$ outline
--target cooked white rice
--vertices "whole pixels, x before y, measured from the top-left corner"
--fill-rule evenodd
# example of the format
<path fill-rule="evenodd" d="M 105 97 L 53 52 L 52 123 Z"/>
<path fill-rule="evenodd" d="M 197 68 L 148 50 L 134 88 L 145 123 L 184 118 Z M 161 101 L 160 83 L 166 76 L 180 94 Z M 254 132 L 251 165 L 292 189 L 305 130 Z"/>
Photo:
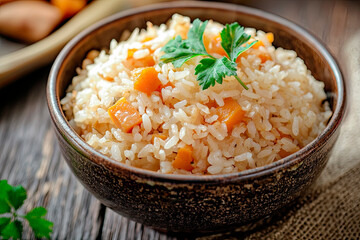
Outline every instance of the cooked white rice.
<path fill-rule="evenodd" d="M 122 38 L 120 42 L 112 39 L 109 52 L 103 51 L 93 60 L 95 53 L 89 54 L 82 67 L 77 69 L 78 75 L 74 77 L 65 97 L 61 101 L 63 109 L 72 127 L 87 143 L 100 152 L 122 163 L 163 173 L 192 174 L 220 174 L 237 172 L 266 165 L 298 150 L 313 140 L 324 128 L 332 113 L 327 103 L 321 104 L 326 97 L 323 82 L 315 80 L 303 62 L 294 51 L 280 48 L 275 49 L 266 37 L 264 32 L 249 28 L 245 31 L 265 44 L 257 50 L 270 55 L 272 59 L 263 63 L 257 54 L 249 54 L 242 58 L 238 65 L 238 75 L 250 90 L 246 90 L 232 77 L 225 77 L 223 84 L 219 84 L 202 91 L 194 74 L 194 69 L 202 57 L 195 58 L 185 63 L 181 68 L 175 69 L 171 63 L 161 65 L 159 59 L 163 53 L 160 49 L 173 37 L 186 34 L 191 25 L 189 18 L 175 14 L 168 25 L 153 26 L 150 22 L 146 30 L 135 29 L 126 41 Z M 173 85 L 154 92 L 150 96 L 134 89 L 134 82 L 131 78 L 131 71 L 133 67 L 128 61 L 128 49 L 140 49 L 133 53 L 133 61 L 138 61 L 150 55 L 155 60 L 155 69 L 159 72 L 158 77 L 163 85 L 169 82 Z M 124 96 L 142 116 L 142 123 L 134 127 L 130 133 L 125 133 L 113 123 L 107 111 L 116 101 Z M 223 106 L 226 98 L 234 98 L 245 112 L 245 119 L 228 131 L 226 124 L 219 121 L 215 106 Z M 192 171 L 175 168 L 172 164 L 179 149 L 187 145 L 192 145 L 194 162 Z M 210 21 L 204 34 L 210 37 L 217 35 L 223 26 L 215 22 Z M 167 139 L 155 138 L 152 142 L 152 135 L 160 132 L 165 135 Z M 114 81 L 108 81 L 108 76 Z"/>

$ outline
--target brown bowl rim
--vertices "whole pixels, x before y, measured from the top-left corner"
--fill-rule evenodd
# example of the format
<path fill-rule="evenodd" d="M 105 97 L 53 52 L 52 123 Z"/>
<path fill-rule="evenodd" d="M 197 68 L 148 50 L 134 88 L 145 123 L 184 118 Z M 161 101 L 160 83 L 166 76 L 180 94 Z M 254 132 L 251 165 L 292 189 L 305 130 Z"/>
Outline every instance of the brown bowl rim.
<path fill-rule="evenodd" d="M 100 164 L 109 169 L 121 172 L 125 171 L 129 173 L 145 179 L 159 182 L 186 183 L 199 183 L 214 184 L 219 182 L 223 182 L 249 180 L 267 175 L 289 167 L 301 162 L 304 157 L 308 156 L 313 152 L 317 151 L 317 147 L 322 147 L 334 133 L 338 127 L 343 117 L 345 111 L 346 95 L 345 83 L 339 66 L 334 58 L 323 44 L 318 39 L 303 28 L 291 21 L 277 15 L 253 8 L 234 4 L 213 2 L 175 1 L 177 2 L 160 3 L 123 11 L 110 16 L 92 25 L 80 33 L 69 42 L 62 50 L 57 57 L 50 71 L 47 89 L 47 101 L 50 114 L 56 129 L 71 142 L 72 147 L 80 150 L 82 155 L 89 159 L 96 164 Z M 211 9 L 231 11 L 254 16 L 269 21 L 279 24 L 295 32 L 303 35 L 327 61 L 334 75 L 338 92 L 337 100 L 333 114 L 325 129 L 311 142 L 297 152 L 290 155 L 282 159 L 267 165 L 234 173 L 211 175 L 196 175 L 166 174 L 127 165 L 116 161 L 94 149 L 83 140 L 70 126 L 61 109 L 60 100 L 56 93 L 57 91 L 57 77 L 63 62 L 71 51 L 76 47 L 79 42 L 89 34 L 112 22 L 117 21 L 118 19 L 136 15 L 141 15 L 156 10 L 174 9 L 172 8 L 190 8 Z"/>

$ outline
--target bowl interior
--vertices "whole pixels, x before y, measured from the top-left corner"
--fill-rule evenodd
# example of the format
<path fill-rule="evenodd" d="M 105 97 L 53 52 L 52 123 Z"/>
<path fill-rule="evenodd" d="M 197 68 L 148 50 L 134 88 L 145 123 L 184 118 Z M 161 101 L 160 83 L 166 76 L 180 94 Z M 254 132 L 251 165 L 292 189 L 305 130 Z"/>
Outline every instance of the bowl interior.
<path fill-rule="evenodd" d="M 167 22 L 174 13 L 178 13 L 190 17 L 193 21 L 196 17 L 205 20 L 212 19 L 224 24 L 227 23 L 237 22 L 246 27 L 251 27 L 268 32 L 273 32 L 275 36 L 274 46 L 296 51 L 299 57 L 303 59 L 308 68 L 316 79 L 324 82 L 326 92 L 328 93 L 330 105 L 334 113 L 328 127 L 315 141 L 331 134 L 339 124 L 344 108 L 344 97 L 345 91 L 342 78 L 341 73 L 332 57 L 324 47 L 311 35 L 303 29 L 292 23 L 284 19 L 262 11 L 245 7 L 219 3 L 193 2 L 175 2 L 171 3 L 161 4 L 128 11 L 114 15 L 94 25 L 83 32 L 76 37 L 63 49 L 55 63 L 53 69 L 53 75 L 49 78 L 56 77 L 54 86 L 56 103 L 61 112 L 62 118 L 66 119 L 61 109 L 59 101 L 64 97 L 66 89 L 76 73 L 76 68 L 80 66 L 88 51 L 95 49 L 107 49 L 112 39 L 119 40 L 122 34 L 125 30 L 132 31 L 136 28 L 146 28 L 146 22 L 149 21 L 155 25 L 159 25 Z M 291 159 L 291 155 L 285 159 Z M 312 143 L 312 148 L 316 145 Z M 306 151 L 310 151 L 309 146 Z"/>

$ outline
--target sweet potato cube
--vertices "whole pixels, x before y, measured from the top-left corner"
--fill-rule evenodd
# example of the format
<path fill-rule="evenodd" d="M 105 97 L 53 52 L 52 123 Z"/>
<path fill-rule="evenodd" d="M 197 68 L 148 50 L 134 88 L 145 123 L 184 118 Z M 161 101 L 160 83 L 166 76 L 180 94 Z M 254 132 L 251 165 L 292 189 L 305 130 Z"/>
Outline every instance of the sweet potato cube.
<path fill-rule="evenodd" d="M 262 53 L 257 56 L 261 59 L 261 63 L 264 63 L 269 60 L 272 60 L 271 56 L 269 55 L 271 54 L 266 53 Z"/>
<path fill-rule="evenodd" d="M 110 76 L 111 75 L 107 75 L 103 73 L 101 73 L 99 71 L 98 75 L 103 79 L 110 82 L 114 82 L 114 77 Z"/>
<path fill-rule="evenodd" d="M 153 66 L 155 65 L 155 61 L 151 55 L 148 55 L 143 58 L 139 59 L 134 59 L 133 56 L 136 51 L 140 50 L 141 49 L 131 48 L 133 49 L 128 49 L 128 53 L 127 60 L 125 63 L 125 66 L 131 69 L 138 68 L 148 67 Z M 150 48 L 149 50 L 151 52 L 152 52 Z"/>
<path fill-rule="evenodd" d="M 266 33 L 266 37 L 269 42 L 272 43 L 274 41 L 274 37 L 273 33 L 269 32 L 270 33 Z M 257 49 L 261 46 L 265 46 L 263 42 L 259 40 L 259 41 L 255 43 L 252 47 L 253 49 Z"/>
<path fill-rule="evenodd" d="M 119 99 L 113 106 L 108 109 L 108 113 L 110 117 L 116 126 L 121 129 L 125 132 L 131 132 L 132 128 L 142 123 L 142 118 L 139 112 L 123 97 L 124 98 Z"/>
<path fill-rule="evenodd" d="M 274 40 L 274 34 L 271 32 L 267 33 L 266 32 L 266 36 L 269 42 L 272 43 Z"/>
<path fill-rule="evenodd" d="M 128 59 L 132 58 L 135 52 L 139 50 L 140 49 L 133 48 L 132 49 L 128 49 L 127 59 Z"/>
<path fill-rule="evenodd" d="M 170 81 L 164 85 L 161 84 L 158 88 L 157 91 L 161 92 L 162 89 L 167 87 L 170 86 L 173 88 L 175 87 L 174 83 L 173 85 Z"/>
<path fill-rule="evenodd" d="M 167 136 L 163 134 L 159 133 L 157 134 L 153 134 L 151 140 L 152 143 L 154 143 L 155 138 L 159 138 L 163 140 L 166 140 L 167 138 Z"/>
<path fill-rule="evenodd" d="M 153 66 L 155 65 L 155 61 L 151 55 L 149 55 L 145 57 L 144 58 L 135 60 L 134 58 L 134 67 L 148 67 Z"/>
<path fill-rule="evenodd" d="M 148 67 L 143 69 L 135 71 L 134 71 L 132 76 L 134 81 L 134 89 L 145 93 L 150 96 L 152 92 L 158 89 L 161 85 L 162 84 L 158 77 L 158 73 L 155 69 L 154 67 Z"/>
<path fill-rule="evenodd" d="M 234 126 L 242 121 L 244 117 L 245 113 L 237 102 L 237 101 L 231 98 L 226 98 L 224 101 L 224 106 L 220 107 L 217 108 L 217 112 L 219 117 L 218 120 L 225 123 L 229 132 L 233 129 Z"/>
<path fill-rule="evenodd" d="M 221 44 L 221 39 L 220 32 L 219 34 L 212 38 L 210 38 L 206 35 L 205 34 L 203 40 L 204 44 L 205 48 L 206 48 L 207 52 L 212 53 L 216 53 L 223 56 L 227 56 L 227 54 L 225 50 L 223 48 Z"/>
<path fill-rule="evenodd" d="M 183 169 L 189 171 L 193 170 L 194 168 L 192 165 L 192 164 L 194 160 L 192 156 L 193 150 L 191 146 L 187 145 L 184 147 L 179 149 L 174 161 L 173 160 L 172 165 L 174 168 Z"/>
<path fill-rule="evenodd" d="M 146 36 L 145 38 L 141 40 L 142 43 L 150 41 L 156 37 L 153 36 Z"/>
<path fill-rule="evenodd" d="M 259 49 L 262 45 L 264 48 L 264 45 L 262 41 L 258 40 L 252 47 L 254 49 Z"/>

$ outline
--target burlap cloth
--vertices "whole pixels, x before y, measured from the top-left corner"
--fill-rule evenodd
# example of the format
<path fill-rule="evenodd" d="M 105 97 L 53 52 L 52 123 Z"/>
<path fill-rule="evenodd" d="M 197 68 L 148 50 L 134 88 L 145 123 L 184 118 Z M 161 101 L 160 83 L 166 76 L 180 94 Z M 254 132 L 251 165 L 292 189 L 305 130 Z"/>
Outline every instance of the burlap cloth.
<path fill-rule="evenodd" d="M 346 116 L 342 124 L 340 135 L 325 169 L 317 181 L 310 190 L 293 205 L 286 209 L 281 210 L 276 216 L 263 221 L 260 226 L 256 226 L 250 231 L 245 231 L 241 228 L 228 233 L 204 237 L 200 239 L 360 239 L 360 32 L 358 32 L 346 43 L 342 59 L 346 61 L 342 66 L 348 66 L 344 69 L 347 86 L 348 107 Z"/>

